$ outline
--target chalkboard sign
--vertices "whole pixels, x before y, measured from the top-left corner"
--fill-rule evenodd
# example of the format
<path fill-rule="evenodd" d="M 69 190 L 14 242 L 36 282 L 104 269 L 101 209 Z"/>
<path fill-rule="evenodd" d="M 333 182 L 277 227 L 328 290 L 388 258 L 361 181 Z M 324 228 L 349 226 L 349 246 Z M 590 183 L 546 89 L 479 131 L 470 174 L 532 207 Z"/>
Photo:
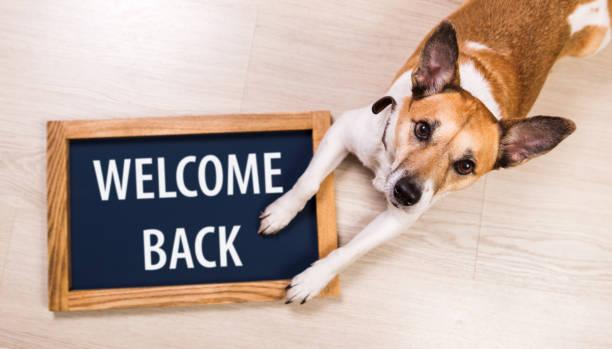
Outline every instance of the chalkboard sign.
<path fill-rule="evenodd" d="M 204 303 L 223 303 L 280 299 L 289 280 L 337 246 L 332 176 L 323 183 L 319 193 L 280 234 L 270 237 L 258 236 L 259 215 L 266 206 L 292 187 L 307 166 L 318 143 L 329 126 L 330 116 L 326 111 L 302 114 L 240 115 L 84 121 L 54 121 L 48 123 L 48 150 L 49 308 L 53 311 L 87 310 L 144 306 L 165 306 Z M 322 295 L 338 294 L 339 287 L 336 279 Z"/>

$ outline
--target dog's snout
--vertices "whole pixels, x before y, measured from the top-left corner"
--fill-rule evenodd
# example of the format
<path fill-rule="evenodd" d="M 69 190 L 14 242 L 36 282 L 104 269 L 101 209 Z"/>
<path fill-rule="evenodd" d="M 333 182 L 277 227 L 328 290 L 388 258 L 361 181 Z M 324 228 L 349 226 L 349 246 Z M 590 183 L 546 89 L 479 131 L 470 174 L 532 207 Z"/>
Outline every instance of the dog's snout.
<path fill-rule="evenodd" d="M 394 187 L 394 197 L 397 202 L 402 205 L 406 206 L 410 206 L 415 204 L 421 199 L 422 192 L 418 185 L 410 178 L 404 177 L 397 182 Z"/>

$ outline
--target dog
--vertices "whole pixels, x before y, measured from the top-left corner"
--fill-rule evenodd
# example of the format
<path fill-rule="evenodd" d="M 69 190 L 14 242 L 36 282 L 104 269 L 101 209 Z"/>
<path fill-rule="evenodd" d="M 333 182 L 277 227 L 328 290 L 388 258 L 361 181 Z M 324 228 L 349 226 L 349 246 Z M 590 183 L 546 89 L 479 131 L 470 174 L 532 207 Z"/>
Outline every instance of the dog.
<path fill-rule="evenodd" d="M 575 130 L 575 123 L 562 117 L 542 116 L 526 117 L 537 97 L 553 64 L 562 56 L 582 57 L 595 54 L 610 42 L 610 0 L 469 0 L 430 32 L 400 70 L 385 95 L 372 105 L 343 113 L 337 118 L 326 134 L 308 167 L 292 188 L 267 207 L 261 215 L 259 234 L 275 234 L 287 225 L 318 190 L 320 184 L 341 162 L 350 151 L 374 173 L 373 186 L 384 194 L 388 203 L 387 208 L 352 239 L 293 278 L 287 288 L 286 303 L 297 302 L 304 303 L 318 294 L 337 274 L 362 255 L 408 229 L 434 202 L 448 193 L 467 187 L 492 170 L 514 167 L 551 150 Z"/>

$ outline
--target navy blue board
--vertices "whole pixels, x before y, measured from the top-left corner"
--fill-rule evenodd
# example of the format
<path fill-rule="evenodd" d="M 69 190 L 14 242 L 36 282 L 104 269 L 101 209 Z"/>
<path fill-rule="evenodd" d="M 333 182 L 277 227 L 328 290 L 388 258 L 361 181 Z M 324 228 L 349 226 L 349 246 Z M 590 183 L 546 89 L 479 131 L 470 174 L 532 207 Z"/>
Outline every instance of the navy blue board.
<path fill-rule="evenodd" d="M 263 170 L 264 165 L 263 154 L 267 152 L 281 152 L 282 158 L 272 160 L 273 167 L 281 169 L 282 173 L 273 177 L 273 186 L 283 186 L 283 192 L 289 190 L 306 168 L 312 156 L 312 131 L 278 132 L 269 132 L 157 137 L 141 137 L 110 139 L 76 140 L 69 143 L 69 161 L 71 290 L 221 283 L 289 279 L 305 269 L 318 258 L 317 226 L 315 201 L 311 200 L 300 214 L 278 236 L 264 237 L 257 235 L 260 212 L 282 194 L 266 194 Z M 203 156 L 213 154 L 222 162 L 223 176 L 227 177 L 228 154 L 235 154 L 243 172 L 248 153 L 255 153 L 258 162 L 260 194 L 254 194 L 251 184 L 246 194 L 240 194 L 236 184 L 234 196 L 227 195 L 227 180 L 223 180 L 223 187 L 217 196 L 207 197 L 198 188 L 198 165 Z M 218 232 L 204 236 L 203 253 L 207 259 L 216 261 L 217 268 L 203 268 L 196 259 L 194 248 L 196 233 L 205 226 L 226 226 L 228 235 L 235 224 L 241 227 L 234 244 L 243 265 L 238 267 L 228 255 L 228 266 L 220 267 Z M 92 160 L 100 160 L 105 177 L 109 161 L 115 158 L 121 175 L 124 159 L 128 158 L 132 161 L 125 200 L 119 200 L 114 190 L 107 201 L 102 201 Z M 144 229 L 159 229 L 166 236 L 162 249 L 168 253 L 166 265 L 158 270 L 145 270 L 143 234 Z M 176 228 L 185 228 L 195 268 L 188 269 L 184 259 L 179 259 L 174 271 L 169 266 Z M 137 199 L 134 158 L 153 158 L 153 163 L 144 167 L 147 174 L 153 174 L 153 180 L 144 182 L 144 191 L 155 193 L 155 199 Z M 177 164 L 183 157 L 195 155 L 198 161 L 184 168 L 185 187 L 198 190 L 198 197 L 185 197 L 177 190 L 176 175 Z M 177 198 L 159 198 L 156 158 L 164 157 L 167 191 L 178 191 Z M 213 184 L 215 172 L 207 169 L 206 178 Z"/>

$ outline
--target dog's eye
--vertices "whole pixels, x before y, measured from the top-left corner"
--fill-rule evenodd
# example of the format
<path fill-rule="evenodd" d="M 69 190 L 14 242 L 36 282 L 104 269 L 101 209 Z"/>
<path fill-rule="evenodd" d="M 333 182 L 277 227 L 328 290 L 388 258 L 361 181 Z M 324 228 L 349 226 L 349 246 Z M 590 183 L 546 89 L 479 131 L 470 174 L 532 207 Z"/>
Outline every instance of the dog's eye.
<path fill-rule="evenodd" d="M 454 168 L 457 173 L 461 175 L 467 175 L 473 173 L 475 169 L 475 164 L 472 160 L 466 159 L 462 160 L 459 160 L 454 163 Z"/>
<path fill-rule="evenodd" d="M 416 137 L 421 141 L 426 141 L 430 139 L 431 137 L 432 132 L 431 127 L 428 122 L 420 121 L 416 123 L 414 131 Z"/>

